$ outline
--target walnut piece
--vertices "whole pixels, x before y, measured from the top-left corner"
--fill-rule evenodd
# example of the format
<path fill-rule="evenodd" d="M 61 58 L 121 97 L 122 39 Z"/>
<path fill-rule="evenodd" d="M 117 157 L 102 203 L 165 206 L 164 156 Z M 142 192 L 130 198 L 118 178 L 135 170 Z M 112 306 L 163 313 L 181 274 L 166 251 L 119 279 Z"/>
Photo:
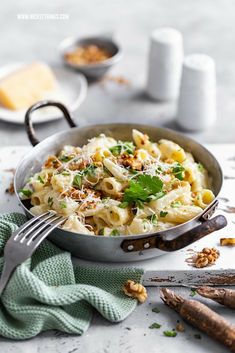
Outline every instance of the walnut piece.
<path fill-rule="evenodd" d="M 124 293 L 128 296 L 134 298 L 135 298 L 141 303 L 145 302 L 147 298 L 147 292 L 145 287 L 139 283 L 135 282 L 131 280 L 129 280 L 124 284 L 123 289 Z"/>
<path fill-rule="evenodd" d="M 210 265 L 214 264 L 219 257 L 220 255 L 219 251 L 215 248 L 203 248 L 202 251 L 197 253 L 195 260 L 195 267 L 200 268 L 206 267 Z"/>
<path fill-rule="evenodd" d="M 185 328 L 183 324 L 179 322 L 178 322 L 176 326 L 176 331 L 180 332 L 184 332 L 185 330 Z"/>
<path fill-rule="evenodd" d="M 14 184 L 12 181 L 9 186 L 5 191 L 5 192 L 10 194 L 11 195 L 15 194 Z"/>

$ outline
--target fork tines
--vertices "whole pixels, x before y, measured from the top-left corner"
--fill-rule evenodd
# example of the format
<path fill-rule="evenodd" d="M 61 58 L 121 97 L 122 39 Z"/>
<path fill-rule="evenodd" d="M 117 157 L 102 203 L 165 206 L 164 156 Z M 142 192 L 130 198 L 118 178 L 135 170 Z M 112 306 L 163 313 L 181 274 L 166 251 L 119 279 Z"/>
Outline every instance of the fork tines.
<path fill-rule="evenodd" d="M 18 229 L 17 233 L 14 238 L 15 243 L 16 242 L 20 242 L 21 244 L 25 243 L 29 245 L 36 240 L 39 236 L 44 238 L 47 234 L 45 236 L 45 233 L 49 233 L 55 228 L 66 220 L 67 219 L 63 217 L 58 215 L 54 212 L 47 212 L 43 214 L 34 218 Z"/>

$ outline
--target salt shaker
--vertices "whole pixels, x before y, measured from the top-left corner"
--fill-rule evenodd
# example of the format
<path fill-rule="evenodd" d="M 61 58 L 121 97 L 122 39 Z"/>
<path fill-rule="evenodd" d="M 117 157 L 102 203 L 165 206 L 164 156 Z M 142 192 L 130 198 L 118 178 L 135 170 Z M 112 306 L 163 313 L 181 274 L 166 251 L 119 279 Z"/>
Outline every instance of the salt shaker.
<path fill-rule="evenodd" d="M 161 100 L 169 100 L 176 99 L 178 96 L 181 76 L 183 57 L 183 41 L 181 33 L 175 29 L 171 28 L 160 28 L 153 31 L 150 40 L 150 47 L 148 71 L 146 92 L 152 99 Z"/>
<path fill-rule="evenodd" d="M 193 131 L 206 129 L 214 123 L 216 119 L 216 85 L 215 62 L 211 57 L 203 54 L 193 54 L 185 57 L 183 64 L 182 78 L 180 90 L 180 94 L 178 104 L 177 122 L 184 129 Z"/>

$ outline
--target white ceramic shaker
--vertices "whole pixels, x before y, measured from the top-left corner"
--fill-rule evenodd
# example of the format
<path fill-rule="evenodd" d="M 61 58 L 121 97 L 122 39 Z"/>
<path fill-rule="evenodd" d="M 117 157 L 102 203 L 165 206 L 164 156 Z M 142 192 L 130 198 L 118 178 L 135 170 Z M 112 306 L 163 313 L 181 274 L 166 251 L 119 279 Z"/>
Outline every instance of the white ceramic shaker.
<path fill-rule="evenodd" d="M 150 40 L 150 46 L 148 70 L 146 93 L 153 99 L 160 100 L 169 100 L 176 99 L 178 96 L 181 76 L 183 57 L 183 41 L 181 33 L 175 29 L 165 27 L 167 28 L 162 28 L 156 29 L 152 32 Z"/>
<path fill-rule="evenodd" d="M 180 126 L 186 130 L 190 130 L 193 131 L 206 129 L 214 123 L 216 119 L 216 84 L 215 61 L 210 57 L 203 54 L 193 54 L 188 56 L 184 59 L 181 84 L 178 105 L 177 121 Z"/>

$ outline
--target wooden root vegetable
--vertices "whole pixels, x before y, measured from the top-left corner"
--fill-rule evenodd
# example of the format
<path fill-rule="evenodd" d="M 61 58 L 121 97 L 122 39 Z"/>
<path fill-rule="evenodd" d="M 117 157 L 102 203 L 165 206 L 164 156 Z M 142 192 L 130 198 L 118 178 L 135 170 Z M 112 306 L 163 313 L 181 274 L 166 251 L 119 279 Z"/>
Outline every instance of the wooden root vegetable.
<path fill-rule="evenodd" d="M 195 289 L 198 294 L 202 296 L 213 300 L 219 303 L 220 304 L 224 305 L 233 309 L 235 309 L 235 290 L 222 288 L 212 288 L 207 286 L 203 286 Z"/>
<path fill-rule="evenodd" d="M 205 305 L 195 300 L 186 300 L 181 296 L 177 295 L 172 291 L 168 289 L 164 288 L 160 290 L 160 296 L 164 303 L 179 313 L 181 317 L 191 324 L 226 346 L 230 348 L 231 352 L 235 352 L 235 327 L 215 312 L 210 309 Z"/>

